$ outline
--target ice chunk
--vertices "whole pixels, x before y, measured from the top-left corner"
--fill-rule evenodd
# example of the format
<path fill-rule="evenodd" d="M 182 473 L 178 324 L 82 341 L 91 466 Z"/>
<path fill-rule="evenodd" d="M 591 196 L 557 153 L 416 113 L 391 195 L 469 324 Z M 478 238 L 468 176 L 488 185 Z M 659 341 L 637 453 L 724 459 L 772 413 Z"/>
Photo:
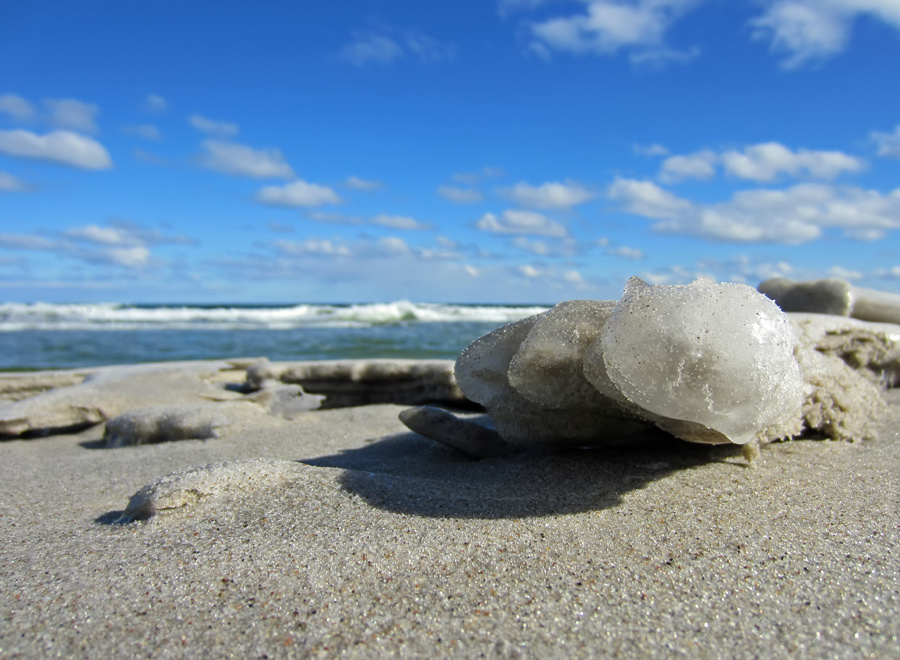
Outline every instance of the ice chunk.
<path fill-rule="evenodd" d="M 601 390 L 608 389 L 610 381 L 628 401 L 657 417 L 656 424 L 684 439 L 700 442 L 733 442 L 742 445 L 758 438 L 775 438 L 797 432 L 804 386 L 793 352 L 793 338 L 790 324 L 776 304 L 746 284 L 719 284 L 706 280 L 678 286 L 650 286 L 638 278 L 631 278 L 600 339 L 603 351 L 591 350 L 592 360 L 602 356 L 608 378 L 594 383 Z M 589 379 L 598 377 L 603 368 L 585 369 Z"/>

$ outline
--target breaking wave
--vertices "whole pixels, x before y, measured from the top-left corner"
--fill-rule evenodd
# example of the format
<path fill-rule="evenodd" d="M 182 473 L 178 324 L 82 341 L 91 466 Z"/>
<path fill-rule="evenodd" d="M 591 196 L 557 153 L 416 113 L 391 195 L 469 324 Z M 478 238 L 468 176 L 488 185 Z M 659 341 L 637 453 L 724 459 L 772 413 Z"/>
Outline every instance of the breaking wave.
<path fill-rule="evenodd" d="M 547 306 L 459 305 L 398 301 L 385 303 L 334 305 L 322 304 L 302 304 L 289 306 L 131 305 L 110 303 L 96 304 L 0 303 L 0 332 L 18 332 L 32 330 L 108 330 L 217 330 L 290 329 L 308 327 L 364 327 L 397 324 L 436 323 L 491 323 L 502 324 L 545 311 Z"/>

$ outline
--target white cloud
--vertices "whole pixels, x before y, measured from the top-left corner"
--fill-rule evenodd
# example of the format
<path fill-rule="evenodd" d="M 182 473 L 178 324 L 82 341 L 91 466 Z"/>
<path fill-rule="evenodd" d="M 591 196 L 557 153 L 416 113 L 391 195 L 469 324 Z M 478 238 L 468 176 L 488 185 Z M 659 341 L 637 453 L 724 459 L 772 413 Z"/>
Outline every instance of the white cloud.
<path fill-rule="evenodd" d="M 7 249 L 20 250 L 46 251 L 54 249 L 57 244 L 51 240 L 41 236 L 25 234 L 0 234 L 0 246 Z"/>
<path fill-rule="evenodd" d="M 682 217 L 690 211 L 693 207 L 689 201 L 681 199 L 651 182 L 647 181 L 639 181 L 617 177 L 608 189 L 608 195 L 612 200 L 622 203 L 624 211 L 634 214 L 656 219 L 674 219 Z"/>
<path fill-rule="evenodd" d="M 95 119 L 99 111 L 99 106 L 72 99 L 45 99 L 44 104 L 48 109 L 50 123 L 57 128 L 77 130 L 84 132 L 93 133 L 98 131 Z"/>
<path fill-rule="evenodd" d="M 340 52 L 339 57 L 344 60 L 356 66 L 362 66 L 372 62 L 380 64 L 387 64 L 403 56 L 405 52 L 394 39 L 379 34 L 356 34 L 354 40 L 345 46 Z"/>
<path fill-rule="evenodd" d="M 716 165 L 721 165 L 728 174 L 739 178 L 762 182 L 771 182 L 783 175 L 798 177 L 804 176 L 821 179 L 834 179 L 842 174 L 862 171 L 867 164 L 863 160 L 838 151 L 818 151 L 801 148 L 795 151 L 777 142 L 766 142 L 745 147 L 742 151 L 731 150 L 720 153 L 707 149 L 684 155 L 673 155 L 663 161 L 658 179 L 666 183 L 674 183 L 689 179 L 711 179 L 716 175 Z"/>
<path fill-rule="evenodd" d="M 542 214 L 535 212 L 510 209 L 506 211 L 499 217 L 492 213 L 486 213 L 476 222 L 476 227 L 481 230 L 493 233 L 541 235 L 555 237 L 566 237 L 568 233 L 565 227 L 551 220 Z"/>
<path fill-rule="evenodd" d="M 185 237 L 174 235 L 165 235 L 153 229 L 149 229 L 132 222 L 119 220 L 106 227 L 91 225 L 71 229 L 60 233 L 54 238 L 37 235 L 0 235 L 0 247 L 19 250 L 53 252 L 60 258 L 74 259 L 92 264 L 108 265 L 135 269 L 159 265 L 164 262 L 153 258 L 149 246 L 167 243 L 188 244 L 195 242 Z"/>
<path fill-rule="evenodd" d="M 306 240 L 297 242 L 284 240 L 275 241 L 273 244 L 279 252 L 294 256 L 321 255 L 328 256 L 351 256 L 351 251 L 348 246 L 328 240 L 311 238 Z"/>
<path fill-rule="evenodd" d="M 402 255 L 410 253 L 410 248 L 404 240 L 398 237 L 385 237 L 378 239 L 377 244 L 378 250 L 388 255 Z"/>
<path fill-rule="evenodd" d="M 435 227 L 427 223 L 421 223 L 411 217 L 383 214 L 379 214 L 372 219 L 373 223 L 379 225 L 396 229 L 409 230 L 429 230 Z"/>
<path fill-rule="evenodd" d="M 703 0 L 637 0 L 627 3 L 620 0 L 585 0 L 587 5 L 586 13 L 580 13 L 572 16 L 554 18 L 531 25 L 538 53 L 553 49 L 582 54 L 613 55 L 622 49 L 632 49 L 632 61 L 639 63 L 648 59 L 664 60 L 691 59 L 696 51 L 678 52 L 665 44 L 666 33 L 679 18 L 699 4 Z"/>
<path fill-rule="evenodd" d="M 320 185 L 299 180 L 280 186 L 267 186 L 260 191 L 256 198 L 260 203 L 279 206 L 302 207 L 312 207 L 327 204 L 337 204 L 342 202 L 341 198 L 330 188 Z"/>
<path fill-rule="evenodd" d="M 345 185 L 351 188 L 362 191 L 372 191 L 384 189 L 384 184 L 380 182 L 376 181 L 365 180 L 355 176 L 350 176 L 345 181 Z"/>
<path fill-rule="evenodd" d="M 217 120 L 213 120 L 198 114 L 193 114 L 188 117 L 188 122 L 191 126 L 200 131 L 212 135 L 223 137 L 231 137 L 239 134 L 239 128 L 237 124 L 229 122 Z"/>
<path fill-rule="evenodd" d="M 784 69 L 795 69 L 822 61 L 841 53 L 848 44 L 854 21 L 861 15 L 867 15 L 900 30 L 900 4 L 893 0 L 769 0 L 767 8 L 762 15 L 750 22 L 756 39 L 771 41 L 771 50 L 787 55 L 781 64 Z"/>
<path fill-rule="evenodd" d="M 0 170 L 0 192 L 19 192 L 31 190 L 32 188 L 29 184 L 9 173 Z"/>
<path fill-rule="evenodd" d="M 633 148 L 635 154 L 646 156 L 664 156 L 670 153 L 668 149 L 662 145 L 658 144 L 646 145 L 647 146 L 635 144 L 634 143 Z"/>
<path fill-rule="evenodd" d="M 879 156 L 900 158 L 900 123 L 895 128 L 893 133 L 886 133 L 873 131 L 870 136 L 877 146 L 877 155 Z"/>
<path fill-rule="evenodd" d="M 550 247 L 543 241 L 537 240 L 530 240 L 524 237 L 518 237 L 512 242 L 515 247 L 539 256 L 547 256 L 551 251 Z"/>
<path fill-rule="evenodd" d="M 639 260 L 644 258 L 644 254 L 641 250 L 623 246 L 618 247 L 611 247 L 606 250 L 606 254 L 613 256 L 631 260 Z"/>
<path fill-rule="evenodd" d="M 541 271 L 530 265 L 521 265 L 516 267 L 517 272 L 525 277 L 530 278 L 535 278 L 541 276 Z"/>
<path fill-rule="evenodd" d="M 677 155 L 667 158 L 662 164 L 660 175 L 661 180 L 668 183 L 678 182 L 687 179 L 712 179 L 715 175 L 715 163 L 717 158 L 715 153 L 709 150 L 703 150 L 687 155 Z"/>
<path fill-rule="evenodd" d="M 151 93 L 147 95 L 144 101 L 143 106 L 146 111 L 156 113 L 164 112 L 168 108 L 168 103 L 166 99 L 159 95 Z"/>
<path fill-rule="evenodd" d="M 865 276 L 861 272 L 854 270 L 844 268 L 840 266 L 832 266 L 827 272 L 828 276 L 853 281 L 862 279 Z"/>
<path fill-rule="evenodd" d="M 55 131 L 42 136 L 25 130 L 14 130 L 12 131 L 0 131 L 0 152 L 8 155 L 54 162 L 84 169 L 108 169 L 114 166 L 106 149 L 98 142 L 91 138 L 69 131 Z"/>
<path fill-rule="evenodd" d="M 568 283 L 576 286 L 576 288 L 583 288 L 588 284 L 584 277 L 578 271 L 572 270 L 562 273 L 562 279 Z"/>
<path fill-rule="evenodd" d="M 510 189 L 504 191 L 506 195 L 518 204 L 544 209 L 568 209 L 574 206 L 585 202 L 593 198 L 594 194 L 579 184 L 571 182 L 562 183 L 556 182 L 550 182 L 537 186 L 532 186 L 524 182 L 520 182 Z"/>
<path fill-rule="evenodd" d="M 295 174 L 278 149 L 257 149 L 241 144 L 208 139 L 203 141 L 201 146 L 207 153 L 199 157 L 200 166 L 230 174 L 255 178 L 293 178 Z"/>
<path fill-rule="evenodd" d="M 22 97 L 14 94 L 4 94 L 0 96 L 0 112 L 10 115 L 14 119 L 22 121 L 30 119 L 36 115 L 33 105 Z"/>
<path fill-rule="evenodd" d="M 887 231 L 900 228 L 900 188 L 886 194 L 850 186 L 841 187 L 819 183 L 804 183 L 782 190 L 757 190 L 739 191 L 729 201 L 716 204 L 695 204 L 660 188 L 651 182 L 617 179 L 609 190 L 610 199 L 621 202 L 625 211 L 657 220 L 654 231 L 693 235 L 715 240 L 742 242 L 766 242 L 796 244 L 810 242 L 820 237 L 824 228 L 840 228 L 848 238 L 859 240 L 875 240 L 884 236 Z"/>
<path fill-rule="evenodd" d="M 89 242 L 110 245 L 121 245 L 133 242 L 132 237 L 126 232 L 119 228 L 111 227 L 100 227 L 96 225 L 89 225 L 84 227 L 76 228 L 67 231 L 66 235 L 72 238 L 84 240 Z"/>
<path fill-rule="evenodd" d="M 126 126 L 122 128 L 122 131 L 127 134 L 132 135 L 149 140 L 159 140 L 161 137 L 161 132 L 157 127 L 151 124 L 144 124 L 140 125 Z"/>
<path fill-rule="evenodd" d="M 390 35 L 371 31 L 353 33 L 355 38 L 340 51 L 339 58 L 356 66 L 362 66 L 372 63 L 384 65 L 405 57 L 412 57 L 423 63 L 427 63 L 452 59 L 456 52 L 456 47 L 416 31 L 390 31 Z"/>
<path fill-rule="evenodd" d="M 793 151 L 776 142 L 756 144 L 746 148 L 742 152 L 729 151 L 722 154 L 721 159 L 726 172 L 737 177 L 762 182 L 774 181 L 781 174 L 796 176 L 804 174 L 815 178 L 832 179 L 846 172 L 858 172 L 865 168 L 864 161 L 837 151 L 815 151 L 804 149 Z"/>
<path fill-rule="evenodd" d="M 146 247 L 140 246 L 120 248 L 112 248 L 103 252 L 97 252 L 94 261 L 104 261 L 115 265 L 132 268 L 145 266 L 149 264 L 151 256 L 150 252 Z"/>
<path fill-rule="evenodd" d="M 457 203 L 473 203 L 482 201 L 484 197 L 482 193 L 474 189 L 468 188 L 463 188 L 447 185 L 440 185 L 437 191 L 439 195 L 450 201 Z"/>
<path fill-rule="evenodd" d="M 62 233 L 67 238 L 99 245 L 118 246 L 146 246 L 164 244 L 193 244 L 193 240 L 181 235 L 166 235 L 156 230 L 143 227 L 137 223 L 125 220 L 113 220 L 108 227 L 101 227 L 93 224 L 68 230 Z"/>

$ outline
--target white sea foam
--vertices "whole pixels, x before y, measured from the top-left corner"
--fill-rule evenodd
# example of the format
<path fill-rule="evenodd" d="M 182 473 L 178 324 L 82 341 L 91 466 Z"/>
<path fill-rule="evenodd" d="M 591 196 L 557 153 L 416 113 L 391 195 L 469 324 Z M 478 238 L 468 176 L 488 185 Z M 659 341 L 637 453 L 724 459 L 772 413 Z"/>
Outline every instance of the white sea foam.
<path fill-rule="evenodd" d="M 288 329 L 304 327 L 364 327 L 389 324 L 477 322 L 502 324 L 545 311 L 547 307 L 529 306 L 464 305 L 398 302 L 345 305 L 307 304 L 287 306 L 137 306 L 112 303 L 90 304 L 10 303 L 0 304 L 0 332 L 39 330 L 139 330 L 150 329 L 169 330 Z"/>

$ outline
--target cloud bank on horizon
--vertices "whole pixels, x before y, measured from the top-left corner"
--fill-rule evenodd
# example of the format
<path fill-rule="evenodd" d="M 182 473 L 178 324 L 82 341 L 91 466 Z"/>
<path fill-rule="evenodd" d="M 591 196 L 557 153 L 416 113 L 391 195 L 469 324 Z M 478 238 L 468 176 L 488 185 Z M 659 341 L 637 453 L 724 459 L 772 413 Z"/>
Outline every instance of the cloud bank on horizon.
<path fill-rule="evenodd" d="M 20 1 L 0 42 L 6 89 L 0 89 L 0 299 L 10 301 L 248 302 L 416 300 L 470 302 L 549 302 L 569 298 L 617 298 L 627 277 L 637 274 L 654 283 L 685 283 L 699 276 L 751 283 L 776 275 L 805 279 L 837 275 L 863 286 L 900 290 L 900 2 L 876 0 L 499 0 L 494 4 L 465 0 L 446 7 L 366 3 L 310 8 L 297 3 L 155 3 L 151 9 L 100 1 L 90 13 L 47 0 Z"/>

